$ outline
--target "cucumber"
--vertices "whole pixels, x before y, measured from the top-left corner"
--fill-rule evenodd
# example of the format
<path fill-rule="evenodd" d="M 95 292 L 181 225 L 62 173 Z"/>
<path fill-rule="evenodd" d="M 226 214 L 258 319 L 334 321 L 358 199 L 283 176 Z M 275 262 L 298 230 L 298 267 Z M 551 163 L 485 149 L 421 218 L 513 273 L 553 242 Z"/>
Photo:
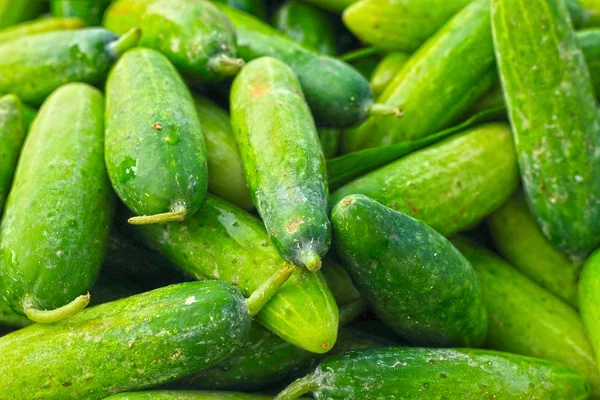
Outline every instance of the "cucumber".
<path fill-rule="evenodd" d="M 137 48 L 129 51 L 118 61 L 108 77 L 106 87 L 106 133 L 105 156 L 107 168 L 112 185 L 120 199 L 138 216 L 130 219 L 129 223 L 142 224 L 182 220 L 188 215 L 193 215 L 200 206 L 206 193 L 208 180 L 206 153 L 200 122 L 189 90 L 173 65 L 161 54 L 151 49 Z"/>
<path fill-rule="evenodd" d="M 23 36 L 42 33 L 54 31 L 79 29 L 84 27 L 83 22 L 77 18 L 42 18 L 31 21 L 22 23 L 6 28 L 0 30 L 0 43 L 4 43 L 19 38 Z"/>
<path fill-rule="evenodd" d="M 451 241 L 469 261 L 474 268 L 482 288 L 484 302 L 488 312 L 489 327 L 486 347 L 562 363 L 588 378 L 592 382 L 594 396 L 600 395 L 600 373 L 596 364 L 592 348 L 586 337 L 581 319 L 575 310 L 566 303 L 534 283 L 500 258 L 465 239 L 457 236 Z"/>
<path fill-rule="evenodd" d="M 85 84 L 74 83 L 65 85 L 55 91 L 43 105 L 30 130 L 23 147 L 0 227 L 0 289 L 4 298 L 15 311 L 36 322 L 54 322 L 71 315 L 87 305 L 90 296 L 86 294 L 95 280 L 105 255 L 108 235 L 113 212 L 113 200 L 103 158 L 103 134 L 104 100 L 99 91 Z"/>
<path fill-rule="evenodd" d="M 370 84 L 375 94 L 377 95 L 381 94 L 392 80 L 394 76 L 398 73 L 409 60 L 411 56 L 410 54 L 401 52 L 392 52 L 385 56 L 377 65 L 370 79 Z"/>
<path fill-rule="evenodd" d="M 247 65 L 234 80 L 230 98 L 231 120 L 247 183 L 254 203 L 265 225 L 271 241 L 283 259 L 306 267 L 311 270 L 318 270 L 321 266 L 321 259 L 328 251 L 331 239 L 330 224 L 327 215 L 327 182 L 325 162 L 313 120 L 294 72 L 285 63 L 273 58 L 265 57 L 254 60 Z"/>
<path fill-rule="evenodd" d="M 356 302 L 361 298 L 361 294 L 355 286 L 346 270 L 338 264 L 328 259 L 324 259 L 323 268 L 320 270 L 335 300 L 338 305 L 347 305 Z"/>
<path fill-rule="evenodd" d="M 333 209 L 331 217 L 334 230 L 334 243 L 336 252 L 355 283 L 377 316 L 399 336 L 418 346 L 453 347 L 477 347 L 484 342 L 487 330 L 487 320 L 480 287 L 471 265 L 444 237 L 426 225 L 408 216 L 385 207 L 373 200 L 361 195 L 353 195 L 343 198 Z"/>
<path fill-rule="evenodd" d="M 583 255 L 600 245 L 600 182 L 597 178 L 600 174 L 600 118 L 596 105 L 596 101 L 583 53 L 578 49 L 576 39 L 565 4 L 562 0 L 536 0 L 523 9 L 521 0 L 492 0 L 492 24 L 495 48 L 502 86 L 515 141 L 524 190 L 529 205 L 541 230 L 554 246 L 570 254 Z"/>
<path fill-rule="evenodd" d="M 343 149 L 345 153 L 367 148 L 384 146 L 427 136 L 455 123 L 489 90 L 497 79 L 497 74 L 494 61 L 494 52 L 490 29 L 489 0 L 476 0 L 467 6 L 449 21 L 416 52 L 405 66 L 398 72 L 378 99 L 378 103 L 385 103 L 403 110 L 403 117 L 399 119 L 372 117 L 359 127 L 345 135 Z"/>
<path fill-rule="evenodd" d="M 10 327 L 21 328 L 31 324 L 32 322 L 26 317 L 20 314 L 16 313 L 4 299 L 0 297 L 0 330 L 4 327 Z M 0 331 L 0 337 L 2 334 Z"/>
<path fill-rule="evenodd" d="M 43 2 L 36 0 L 0 0 L 0 29 L 26 21 L 35 18 L 40 12 L 43 6 Z"/>
<path fill-rule="evenodd" d="M 180 391 L 158 390 L 152 390 L 154 391 L 140 392 L 128 392 L 116 394 L 105 398 L 105 400 L 223 400 L 269 400 L 273 397 L 243 393 L 227 392 L 190 391 Z"/>
<path fill-rule="evenodd" d="M 265 2 L 265 0 L 213 0 L 213 1 L 225 4 L 231 7 L 253 15 L 261 19 L 266 20 L 267 18 L 267 12 Z"/>
<path fill-rule="evenodd" d="M 101 28 L 88 28 L 84 29 L 50 32 L 33 35 L 29 35 L 0 44 L 0 93 L 15 93 L 26 103 L 36 106 L 41 104 L 48 95 L 65 83 L 77 81 L 92 84 L 100 82 L 105 76 L 113 62 L 127 49 L 136 46 L 140 30 L 132 30 L 120 38 L 113 33 Z"/>
<path fill-rule="evenodd" d="M 101 25 L 103 15 L 111 0 L 50 0 L 50 7 L 52 15 L 59 17 L 75 17 L 80 19 L 88 26 L 97 26 Z"/>
<path fill-rule="evenodd" d="M 533 399 L 587 399 L 590 392 L 590 384 L 586 379 L 561 364 L 533 358 L 488 350 L 466 349 L 388 348 L 347 352 L 341 355 L 328 358 L 311 374 L 294 382 L 278 395 L 274 400 L 291 400 L 311 391 L 317 399 L 344 400 L 366 399 L 373 400 L 397 398 L 408 399 Z"/>
<path fill-rule="evenodd" d="M 103 24 L 107 28 L 119 34 L 136 27 L 142 30 L 140 45 L 160 51 L 180 70 L 194 78 L 203 81 L 214 81 L 236 74 L 243 65 L 242 60 L 236 58 L 236 36 L 235 31 L 229 20 L 211 3 L 205 0 L 119 0 L 112 3 L 105 14 Z"/>
<path fill-rule="evenodd" d="M 212 195 L 208 195 L 200 210 L 192 217 L 183 222 L 136 226 L 146 243 L 160 252 L 169 260 L 197 279 L 217 279 L 232 283 L 244 293 L 249 294 L 257 288 L 259 284 L 278 268 L 286 263 L 272 246 L 262 222 L 244 211 Z M 336 342 L 338 319 L 337 306 L 320 273 L 313 273 L 303 268 L 297 268 L 292 277 L 257 316 L 257 321 L 268 329 L 295 345 L 315 353 L 326 353 Z"/>
<path fill-rule="evenodd" d="M 335 13 L 341 13 L 345 9 L 359 0 L 302 0 L 305 2 Z"/>
<path fill-rule="evenodd" d="M 584 265 L 579 281 L 578 302 L 580 313 L 586 332 L 588 338 L 596 355 L 596 362 L 600 364 L 600 306 L 600 252 L 598 249 L 588 258 Z"/>
<path fill-rule="evenodd" d="M 402 212 L 425 223 L 445 236 L 449 236 L 475 223 L 492 212 L 504 203 L 518 186 L 518 170 L 512 137 L 507 125 L 503 123 L 491 123 L 469 129 L 431 146 L 402 158 L 351 182 L 332 193 L 330 197 L 330 206 L 334 205 L 344 197 L 351 194 L 363 194 L 394 210 Z"/>
<path fill-rule="evenodd" d="M 572 306 L 577 308 L 577 286 L 581 264 L 574 261 L 553 247 L 543 235 L 530 212 L 523 196 L 521 194 L 511 198 L 500 208 L 488 217 L 487 222 L 488 227 L 493 237 L 496 247 L 502 256 L 525 275 L 548 291 L 561 298 Z"/>
<path fill-rule="evenodd" d="M 576 33 L 577 44 L 584 54 L 586 64 L 590 73 L 590 77 L 597 97 L 600 92 L 600 29 L 586 29 Z"/>
<path fill-rule="evenodd" d="M 254 208 L 251 196 L 247 186 L 243 171 L 242 162 L 237 149 L 234 135 L 228 113 L 211 101 L 206 98 L 195 95 L 193 100 L 201 122 L 207 152 L 208 180 L 208 190 L 222 198 L 246 210 Z"/>
<path fill-rule="evenodd" d="M 318 129 L 318 133 L 322 151 L 325 158 L 328 159 L 336 157 L 339 151 L 339 145 L 342 132 L 340 130 L 332 128 L 322 128 Z"/>
<path fill-rule="evenodd" d="M 578 1 L 587 13 L 586 26 L 593 27 L 600 26 L 600 0 L 578 0 Z"/>
<path fill-rule="evenodd" d="M 331 55 L 336 54 L 335 27 L 327 13 L 315 7 L 297 0 L 287 0 L 278 8 L 273 18 L 273 25 L 280 31 L 301 44 L 322 54 L 327 54 Z"/>

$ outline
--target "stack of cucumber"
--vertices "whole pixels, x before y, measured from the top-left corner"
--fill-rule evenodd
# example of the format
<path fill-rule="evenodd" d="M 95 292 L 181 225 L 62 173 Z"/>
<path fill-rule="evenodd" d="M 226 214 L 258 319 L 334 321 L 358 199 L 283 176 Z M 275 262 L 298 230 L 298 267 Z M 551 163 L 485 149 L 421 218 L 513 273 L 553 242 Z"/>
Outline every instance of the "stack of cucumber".
<path fill-rule="evenodd" d="M 317 399 L 600 399 L 600 108 L 600 0 L 0 0 L 0 356 L 0 400 L 42 399 L 289 400 L 311 395 Z"/>

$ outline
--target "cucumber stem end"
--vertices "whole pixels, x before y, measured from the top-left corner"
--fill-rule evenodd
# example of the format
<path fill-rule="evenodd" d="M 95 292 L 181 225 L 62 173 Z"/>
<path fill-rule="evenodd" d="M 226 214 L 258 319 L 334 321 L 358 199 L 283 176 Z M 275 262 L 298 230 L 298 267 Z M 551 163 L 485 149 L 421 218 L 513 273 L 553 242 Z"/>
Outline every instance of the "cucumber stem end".
<path fill-rule="evenodd" d="M 307 375 L 306 377 L 300 378 L 293 382 L 288 386 L 273 399 L 276 400 L 292 400 L 298 398 L 304 394 L 313 391 L 316 387 L 318 385 L 314 382 L 313 375 Z"/>
<path fill-rule="evenodd" d="M 24 314 L 32 321 L 38 323 L 54 323 L 74 315 L 83 309 L 88 305 L 91 296 L 89 293 L 79 296 L 69 303 L 53 310 L 41 310 L 34 308 L 33 303 L 30 299 L 26 299 L 24 303 Z"/>
<path fill-rule="evenodd" d="M 307 253 L 300 257 L 299 264 L 304 266 L 309 270 L 314 272 L 315 271 L 319 271 L 322 265 L 322 261 L 318 254 L 314 253 Z"/>
<path fill-rule="evenodd" d="M 398 107 L 386 104 L 381 104 L 377 103 L 371 105 L 368 111 L 369 116 L 394 116 L 398 118 L 402 117 L 404 114 L 403 110 Z"/>
<path fill-rule="evenodd" d="M 187 210 L 185 209 L 181 209 L 175 211 L 164 213 L 152 215 L 135 216 L 128 219 L 128 223 L 134 225 L 142 225 L 158 223 L 162 223 L 179 221 L 183 221 L 185 218 Z"/>
<path fill-rule="evenodd" d="M 225 54 L 218 54 L 218 55 L 211 57 L 208 62 L 208 65 L 211 70 L 217 74 L 223 76 L 231 76 L 236 75 L 241 68 L 245 65 L 245 60 L 238 58 L 233 58 Z"/>
<path fill-rule="evenodd" d="M 287 280 L 291 275 L 295 269 L 295 265 L 291 263 L 286 263 L 257 288 L 246 301 L 249 313 L 252 317 L 256 315 Z"/>
<path fill-rule="evenodd" d="M 120 38 L 110 43 L 106 46 L 106 50 L 110 53 L 112 57 L 116 59 L 120 57 L 126 51 L 137 46 L 140 40 L 141 36 L 141 29 L 137 28 L 133 28 L 119 37 Z"/>

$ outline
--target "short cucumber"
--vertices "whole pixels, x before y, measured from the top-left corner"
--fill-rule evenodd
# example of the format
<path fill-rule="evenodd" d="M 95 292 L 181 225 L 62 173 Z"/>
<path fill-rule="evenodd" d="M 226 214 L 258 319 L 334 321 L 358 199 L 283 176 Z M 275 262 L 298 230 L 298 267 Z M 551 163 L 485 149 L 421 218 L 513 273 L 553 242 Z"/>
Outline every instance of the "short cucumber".
<path fill-rule="evenodd" d="M 274 58 L 264 57 L 251 61 L 234 80 L 230 98 L 231 120 L 244 171 L 253 201 L 265 225 L 271 241 L 281 256 L 286 260 L 306 267 L 311 270 L 319 270 L 322 258 L 328 251 L 331 239 L 330 224 L 327 215 L 327 182 L 325 162 L 313 120 L 299 83 L 293 71 L 284 63 Z"/>
<path fill-rule="evenodd" d="M 579 280 L 578 303 L 581 317 L 586 330 L 587 335 L 596 355 L 596 362 L 600 364 L 600 250 L 598 250 L 589 257 L 585 263 Z"/>
<path fill-rule="evenodd" d="M 378 317 L 401 337 L 418 346 L 453 347 L 478 347 L 484 342 L 487 331 L 487 320 L 480 287 L 473 269 L 469 263 L 447 239 L 426 225 L 402 213 L 390 209 L 363 195 L 353 195 L 344 198 L 334 207 L 331 217 L 334 230 L 334 243 L 337 254 L 360 291 Z"/>
<path fill-rule="evenodd" d="M 115 60 L 127 49 L 136 45 L 139 34 L 139 30 L 132 30 L 120 38 L 110 31 L 100 28 L 88 28 L 84 29 L 49 32 L 25 36 L 0 44 L 0 93 L 15 93 L 25 102 L 35 106 L 40 105 L 47 96 L 60 86 L 73 81 L 94 84 L 102 80 Z"/>
<path fill-rule="evenodd" d="M 42 106 L 24 143 L 0 228 L 0 286 L 3 296 L 14 310 L 37 322 L 53 322 L 69 316 L 86 306 L 90 298 L 85 295 L 95 280 L 105 255 L 110 224 L 113 212 L 113 200 L 103 158 L 104 114 L 104 99 L 99 91 L 85 84 L 73 83 L 58 88 Z"/>
<path fill-rule="evenodd" d="M 483 297 L 488 313 L 489 328 L 486 347 L 518 354 L 540 358 L 562 363 L 590 379 L 593 385 L 593 392 L 597 397 L 600 393 L 600 373 L 596 364 L 592 348 L 586 337 L 581 319 L 575 310 L 566 303 L 534 283 L 516 270 L 512 266 L 490 252 L 457 235 L 452 241 L 455 246 L 469 261 L 475 270 L 483 292 Z"/>
<path fill-rule="evenodd" d="M 197 279 L 219 279 L 234 284 L 244 293 L 249 294 L 257 288 L 259 284 L 282 265 L 286 264 L 271 244 L 261 221 L 235 206 L 212 195 L 208 195 L 200 210 L 192 217 L 183 222 L 137 226 L 138 230 L 150 246 L 158 250 L 172 262 Z M 257 316 L 258 322 L 291 343 L 312 352 L 325 353 L 335 344 L 338 324 L 338 310 L 332 295 L 320 273 L 314 273 L 302 268 L 297 268 L 292 277 Z"/>
<path fill-rule="evenodd" d="M 35 18 L 41 10 L 43 6 L 43 2 L 36 0 L 0 0 L 0 29 L 9 26 L 17 24 Z"/>
<path fill-rule="evenodd" d="M 265 2 L 265 0 L 213 0 L 213 1 L 225 4 L 231 7 L 253 15 L 263 20 L 267 20 L 267 12 Z"/>
<path fill-rule="evenodd" d="M 518 170 L 512 137 L 507 125 L 502 123 L 490 123 L 466 130 L 434 145 L 404 157 L 343 186 L 331 195 L 330 206 L 334 205 L 344 197 L 351 194 L 363 194 L 395 210 L 400 211 L 425 223 L 444 235 L 448 236 L 465 228 L 485 217 L 504 203 L 518 186 Z"/>
<path fill-rule="evenodd" d="M 340 13 L 349 6 L 359 0 L 302 0 L 305 2 L 316 6 L 332 12 Z"/>
<path fill-rule="evenodd" d="M 505 400 L 540 399 L 560 399 L 583 400 L 588 398 L 591 387 L 586 379 L 561 364 L 529 357 L 488 350 L 466 349 L 388 348 L 347 352 L 338 356 L 331 357 L 321 363 L 313 373 L 293 383 L 275 398 L 275 400 L 291 400 L 311 391 L 317 399 L 340 400 L 385 400 L 394 398 L 411 399 L 501 399 Z"/>
<path fill-rule="evenodd" d="M 411 56 L 410 54 L 401 52 L 392 52 L 385 56 L 377 65 L 370 79 L 370 84 L 375 94 L 377 95 L 381 94 L 392 80 L 395 75 L 400 71 L 409 60 Z"/>
<path fill-rule="evenodd" d="M 528 203 L 542 232 L 554 246 L 568 253 L 582 256 L 600 245 L 600 179 L 600 151 L 600 118 L 592 85 L 583 54 L 577 46 L 576 38 L 564 0 L 527 0 L 527 5 L 521 0 L 492 0 L 492 28 L 497 59 L 503 91 L 513 131 L 523 185 Z"/>
<path fill-rule="evenodd" d="M 111 0 L 50 0 L 50 7 L 52 15 L 59 17 L 75 17 L 81 19 L 88 26 L 97 26 L 101 25 L 103 15 Z"/>
<path fill-rule="evenodd" d="M 112 185 L 121 200 L 138 216 L 131 219 L 130 223 L 141 224 L 181 220 L 194 214 L 201 204 L 206 193 L 208 180 L 206 154 L 200 121 L 188 88 L 173 65 L 161 54 L 151 49 L 137 48 L 129 51 L 117 62 L 108 77 L 106 87 L 106 132 L 105 159 Z"/>
<path fill-rule="evenodd" d="M 191 391 L 161 390 L 152 390 L 154 391 L 140 392 L 128 392 L 116 394 L 105 398 L 105 400 L 271 400 L 272 397 L 244 393 L 228 392 Z"/>
<path fill-rule="evenodd" d="M 216 104 L 206 98 L 194 95 L 194 103 L 201 122 L 207 153 L 208 179 L 208 190 L 222 198 L 246 210 L 254 208 L 243 171 L 242 162 L 237 149 L 234 135 L 231 125 L 229 114 Z"/>
<path fill-rule="evenodd" d="M 22 23 L 6 28 L 0 30 L 0 43 L 2 43 L 17 39 L 23 36 L 48 32 L 54 31 L 79 29 L 84 27 L 83 22 L 77 18 L 42 18 L 31 21 Z"/>
<path fill-rule="evenodd" d="M 140 28 L 142 32 L 140 45 L 160 51 L 181 71 L 203 81 L 213 81 L 236 74 L 243 65 L 242 60 L 236 58 L 235 31 L 229 20 L 211 2 L 204 0 L 120 0 L 112 2 L 105 14 L 103 24 L 106 28 L 121 34 L 132 28 Z"/>

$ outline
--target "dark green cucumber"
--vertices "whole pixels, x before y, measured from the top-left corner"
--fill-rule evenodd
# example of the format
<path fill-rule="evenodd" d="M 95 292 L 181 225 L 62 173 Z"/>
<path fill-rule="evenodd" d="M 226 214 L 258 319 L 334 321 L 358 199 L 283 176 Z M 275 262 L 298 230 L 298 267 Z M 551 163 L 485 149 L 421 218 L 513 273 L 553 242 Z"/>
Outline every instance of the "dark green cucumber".
<path fill-rule="evenodd" d="M 113 200 L 103 158 L 104 114 L 104 100 L 99 91 L 85 84 L 75 83 L 63 86 L 54 92 L 43 105 L 31 128 L 23 146 L 0 228 L 0 286 L 3 296 L 14 310 L 37 322 L 53 322 L 71 315 L 87 305 L 90 296 L 85 294 L 92 286 L 104 258 L 113 208 Z"/>
<path fill-rule="evenodd" d="M 243 171 L 242 162 L 237 149 L 234 135 L 228 113 L 211 101 L 203 97 L 194 96 L 194 101 L 201 123 L 207 151 L 208 181 L 208 190 L 243 209 L 249 210 L 254 207 L 250 193 L 247 186 Z"/>
<path fill-rule="evenodd" d="M 600 243 L 600 155 L 600 120 L 593 88 L 583 54 L 577 46 L 576 38 L 565 4 L 562 0 L 536 0 L 525 3 L 521 0 L 492 0 L 492 24 L 497 61 L 504 94 L 515 141 L 524 190 L 530 207 L 542 232 L 554 246 L 568 253 L 582 255 L 596 248 Z"/>
<path fill-rule="evenodd" d="M 211 2 L 204 0 L 119 0 L 112 3 L 105 14 L 103 24 L 107 28 L 119 34 L 136 27 L 142 30 L 140 45 L 160 51 L 181 71 L 203 81 L 215 81 L 227 76 L 235 75 L 243 65 L 242 60 L 236 58 L 235 31 L 229 20 Z"/>
<path fill-rule="evenodd" d="M 0 30 L 0 43 L 4 43 L 19 38 L 23 36 L 42 33 L 54 31 L 79 29 L 85 26 L 81 20 L 77 18 L 42 18 L 31 21 L 22 23 L 6 28 Z"/>
<path fill-rule="evenodd" d="M 343 131 L 337 129 L 331 128 L 319 128 L 318 131 L 319 138 L 324 157 L 328 159 L 336 157 L 339 151 L 340 138 Z"/>
<path fill-rule="evenodd" d="M 330 224 L 327 215 L 327 181 L 325 163 L 312 117 L 294 72 L 284 63 L 274 58 L 264 57 L 250 62 L 235 79 L 231 90 L 230 105 L 232 126 L 242 161 L 244 172 L 253 201 L 265 225 L 271 241 L 279 254 L 286 260 L 316 271 L 321 267 L 321 259 L 328 251 L 331 239 Z"/>
<path fill-rule="evenodd" d="M 578 302 L 580 314 L 588 337 L 596 356 L 596 363 L 600 363 L 600 250 L 596 250 L 587 260 L 584 265 L 579 281 Z"/>
<path fill-rule="evenodd" d="M 591 386 L 586 379 L 561 364 L 534 358 L 489 350 L 463 349 L 388 348 L 347 352 L 341 355 L 328 358 L 311 374 L 294 382 L 278 395 L 274 400 L 289 400 L 298 398 L 302 394 L 310 392 L 318 399 L 338 400 L 385 400 L 394 398 L 409 399 L 494 399 L 512 400 L 533 399 L 545 400 L 552 399 L 584 400 L 589 397 Z"/>
<path fill-rule="evenodd" d="M 469 263 L 452 245 L 447 239 L 426 225 L 404 214 L 390 209 L 365 196 L 354 195 L 343 198 L 334 208 L 331 216 L 334 229 L 334 243 L 336 252 L 358 288 L 378 317 L 401 337 L 418 346 L 453 347 L 477 347 L 484 342 L 487 330 L 487 320 L 480 287 L 474 271 Z"/>
<path fill-rule="evenodd" d="M 152 390 L 154 391 L 140 392 L 129 392 L 121 393 L 105 398 L 105 400 L 270 400 L 273 398 L 271 397 L 253 394 L 230 392 L 188 391 L 163 390 Z"/>
<path fill-rule="evenodd" d="M 28 318 L 20 314 L 16 313 L 4 299 L 0 297 L 0 328 L 4 327 L 2 326 L 9 327 L 22 328 L 32 323 Z"/>
<path fill-rule="evenodd" d="M 332 12 L 340 13 L 349 6 L 359 0 L 302 0 L 307 3 L 312 4 L 316 6 Z"/>
<path fill-rule="evenodd" d="M 305 46 L 321 53 L 331 55 L 336 53 L 335 28 L 330 19 L 329 15 L 325 12 L 315 7 L 297 0 L 287 0 L 278 8 L 273 18 L 273 25 L 280 31 Z"/>
<path fill-rule="evenodd" d="M 484 302 L 488 312 L 489 327 L 486 347 L 507 352 L 546 359 L 564 364 L 586 377 L 592 382 L 594 395 L 600 395 L 600 373 L 596 364 L 592 348 L 586 337 L 581 319 L 575 310 L 566 303 L 530 280 L 497 256 L 461 237 L 457 236 L 451 240 L 456 247 L 469 261 L 474 268 L 482 288 Z"/>
<path fill-rule="evenodd" d="M 204 200 L 208 181 L 206 153 L 200 122 L 189 90 L 173 65 L 162 54 L 150 49 L 139 48 L 128 51 L 116 64 L 107 79 L 106 132 L 105 156 L 107 168 L 112 185 L 121 200 L 138 216 L 130 219 L 130 223 L 141 224 L 181 220 L 194 214 Z"/>
<path fill-rule="evenodd" d="M 328 259 L 324 259 L 321 271 L 330 290 L 337 303 L 339 306 L 346 305 L 356 302 L 361 298 L 361 294 L 354 285 L 346 270 L 338 264 Z"/>
<path fill-rule="evenodd" d="M 52 15 L 59 17 L 75 17 L 80 19 L 88 26 L 97 26 L 101 25 L 103 15 L 111 0 L 50 0 L 50 7 Z"/>
<path fill-rule="evenodd" d="M 253 15 L 261 19 L 266 20 L 267 18 L 267 12 L 265 2 L 265 0 L 213 0 L 213 1 L 225 4 L 231 7 Z"/>
<path fill-rule="evenodd" d="M 104 78 L 113 62 L 127 49 L 136 45 L 139 34 L 138 30 L 131 31 L 120 38 L 113 33 L 102 28 L 88 28 L 84 29 L 49 32 L 33 35 L 29 35 L 0 44 L 0 93 L 15 93 L 25 102 L 32 105 L 40 105 L 48 95 L 65 83 L 72 82 L 97 83 Z"/>
<path fill-rule="evenodd" d="M 0 0 L 0 28 L 2 28 L 17 24 L 34 18 L 38 15 L 43 6 L 43 2 L 36 0 Z"/>
<path fill-rule="evenodd" d="M 370 84 L 375 94 L 377 95 L 381 94 L 392 80 L 395 75 L 400 71 L 409 60 L 411 56 L 410 54 L 402 52 L 392 52 L 385 56 L 377 65 L 370 79 Z"/>
<path fill-rule="evenodd" d="M 496 246 L 501 255 L 524 274 L 539 285 L 567 302 L 573 307 L 577 307 L 577 285 L 581 266 L 580 262 L 575 262 L 552 246 L 543 235 L 530 212 L 525 200 L 521 194 L 511 198 L 500 208 L 488 217 L 487 224 L 492 235 Z"/>
<path fill-rule="evenodd" d="M 353 181 L 331 194 L 330 205 L 334 205 L 344 197 L 351 194 L 362 194 L 372 198 L 386 206 L 420 220 L 444 235 L 448 236 L 470 226 L 492 212 L 504 203 L 518 186 L 518 168 L 511 134 L 506 124 L 500 123 L 491 123 L 470 129 L 422 150 L 416 152 Z"/>
<path fill-rule="evenodd" d="M 286 264 L 271 244 L 261 221 L 235 206 L 213 196 L 208 195 L 200 210 L 192 217 L 183 222 L 148 225 L 138 227 L 146 242 L 188 273 L 198 279 L 217 279 L 232 283 L 244 293 L 249 294 L 257 288 L 259 284 L 282 265 Z M 320 272 L 314 273 L 302 268 L 297 268 L 292 277 L 272 299 L 257 317 L 258 322 L 291 343 L 312 352 L 321 353 L 327 352 L 335 343 L 338 324 L 338 310 L 332 295 L 326 285 Z"/>

